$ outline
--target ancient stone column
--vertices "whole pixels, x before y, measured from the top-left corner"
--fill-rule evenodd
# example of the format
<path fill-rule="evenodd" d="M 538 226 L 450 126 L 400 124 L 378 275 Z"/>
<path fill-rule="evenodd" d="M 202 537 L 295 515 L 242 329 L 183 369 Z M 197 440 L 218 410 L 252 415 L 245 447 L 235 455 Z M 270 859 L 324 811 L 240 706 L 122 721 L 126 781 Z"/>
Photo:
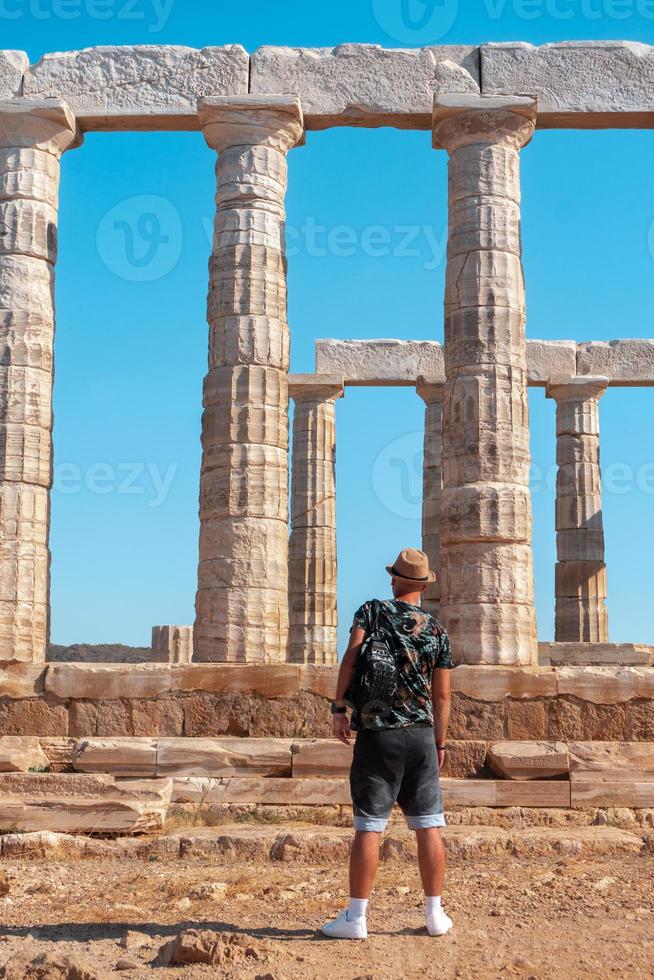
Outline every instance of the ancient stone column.
<path fill-rule="evenodd" d="M 29 101 L 20 99 L 0 103 L 0 661 L 44 661 L 49 640 L 49 578 L 50 558 L 48 542 L 52 477 L 52 406 L 54 307 L 53 290 L 57 243 L 57 212 L 61 152 L 81 142 L 71 110 L 60 100 Z"/>
<path fill-rule="evenodd" d="M 344 393 L 342 378 L 310 376 L 291 377 L 289 392 L 294 401 L 291 501 L 291 532 L 289 546 L 289 661 L 293 663 L 335 664 L 337 660 L 337 572 L 335 454 L 336 450 L 335 403 Z"/>
<path fill-rule="evenodd" d="M 152 662 L 159 663 L 188 663 L 192 662 L 193 644 L 193 628 L 188 626 L 165 625 L 167 626 L 153 626 L 152 631 Z"/>
<path fill-rule="evenodd" d="M 553 377 L 547 387 L 547 396 L 556 400 L 557 466 L 556 507 L 557 555 L 555 582 L 555 640 L 559 642 L 608 642 L 607 591 L 602 506 L 599 436 L 599 401 L 608 386 L 608 379 L 604 377 L 575 377 L 566 379 Z"/>
<path fill-rule="evenodd" d="M 426 404 L 425 415 L 423 465 L 422 538 L 422 549 L 429 557 L 430 567 L 436 571 L 437 579 L 424 593 L 422 604 L 424 608 L 435 616 L 439 615 L 440 597 L 440 530 L 442 487 L 442 423 L 443 383 L 426 377 L 419 377 L 416 391 Z"/>
<path fill-rule="evenodd" d="M 303 139 L 303 119 L 297 97 L 205 98 L 198 103 L 199 120 L 208 144 L 218 152 L 216 210 L 208 302 L 209 342 L 209 370 L 205 380 L 200 498 L 200 550 L 193 659 L 203 661 L 285 662 L 288 636 L 288 390 L 289 344 L 287 314 L 284 201 L 287 182 L 287 151 Z"/>
<path fill-rule="evenodd" d="M 445 383 L 443 407 L 443 484 L 441 538 L 441 618 L 449 630 L 457 659 L 464 663 L 536 665 L 537 649 L 531 540 L 530 461 L 527 392 L 524 284 L 521 260 L 519 154 L 534 134 L 536 103 L 527 97 L 437 96 L 434 112 L 434 146 L 449 151 L 449 227 L 445 309 Z"/>

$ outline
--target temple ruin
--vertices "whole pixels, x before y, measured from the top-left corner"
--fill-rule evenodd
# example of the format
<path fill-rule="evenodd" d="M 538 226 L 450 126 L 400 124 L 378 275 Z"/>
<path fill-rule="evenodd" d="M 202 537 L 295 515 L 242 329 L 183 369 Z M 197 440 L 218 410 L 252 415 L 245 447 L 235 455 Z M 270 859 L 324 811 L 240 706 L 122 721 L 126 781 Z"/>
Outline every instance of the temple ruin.
<path fill-rule="evenodd" d="M 202 771 L 242 775 L 250 762 L 207 764 L 207 744 L 220 735 L 260 738 L 327 737 L 336 660 L 335 405 L 351 385 L 411 385 L 425 404 L 423 546 L 442 574 L 425 601 L 445 621 L 457 656 L 452 737 L 468 747 L 452 760 L 448 804 L 563 806 L 654 804 L 651 755 L 616 786 L 589 779 L 581 750 L 570 751 L 557 781 L 524 783 L 480 777 L 490 744 L 504 739 L 634 743 L 653 741 L 654 656 L 650 647 L 609 643 L 599 447 L 599 401 L 608 386 L 654 385 L 654 341 L 527 341 L 520 233 L 520 154 L 538 129 L 654 128 L 654 47 L 628 42 L 576 42 L 538 46 L 514 43 L 401 50 L 349 43 L 333 49 L 262 48 L 250 56 L 238 44 L 221 48 L 107 47 L 47 55 L 33 66 L 21 51 L 0 51 L 0 736 L 37 738 L 52 766 L 74 765 L 79 771 L 150 777 L 189 774 L 196 738 L 204 741 Z M 215 221 L 208 294 L 209 362 L 204 386 L 199 557 L 195 625 L 156 628 L 156 665 L 46 664 L 49 624 L 49 520 L 52 477 L 52 395 L 57 203 L 61 155 L 81 145 L 85 131 L 199 130 L 217 155 Z M 318 341 L 315 375 L 289 375 L 285 234 L 286 157 L 304 142 L 305 132 L 336 126 L 387 127 L 419 131 L 449 158 L 449 223 L 443 344 L 406 341 Z M 557 488 L 556 642 L 538 645 L 532 569 L 528 384 L 556 402 Z M 311 801 L 345 799 L 344 787 L 281 787 L 305 750 L 290 743 L 281 752 L 289 763 L 263 768 L 275 780 L 226 780 L 222 800 Z M 128 737 L 139 746 L 130 765 L 115 740 Z M 289 438 L 289 398 L 294 402 L 294 430 Z"/>

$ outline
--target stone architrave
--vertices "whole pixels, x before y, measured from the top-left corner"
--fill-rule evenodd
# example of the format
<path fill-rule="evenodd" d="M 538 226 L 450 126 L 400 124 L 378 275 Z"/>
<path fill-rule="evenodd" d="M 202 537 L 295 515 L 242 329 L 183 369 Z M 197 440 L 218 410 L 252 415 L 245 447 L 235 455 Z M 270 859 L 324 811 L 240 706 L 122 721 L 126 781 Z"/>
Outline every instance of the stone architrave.
<path fill-rule="evenodd" d="M 443 483 L 441 537 L 441 616 L 450 633 L 458 661 L 465 663 L 528 665 L 537 663 L 537 648 L 531 539 L 530 463 L 525 324 L 525 301 L 520 236 L 520 149 L 531 140 L 536 120 L 536 102 L 529 97 L 489 98 L 461 95 L 436 98 L 433 125 L 434 146 L 449 152 L 449 226 L 445 310 L 445 382 L 443 406 Z"/>
<path fill-rule="evenodd" d="M 285 193 L 287 185 L 287 152 L 304 140 L 303 116 L 297 96 L 210 98 L 198 101 L 199 121 L 209 146 L 218 151 L 216 210 L 208 303 L 209 369 L 204 385 L 203 446 L 200 494 L 200 553 L 194 636 L 195 661 L 280 663 L 286 660 L 288 635 L 288 383 L 289 351 L 285 243 Z"/>
<path fill-rule="evenodd" d="M 443 383 L 427 377 L 419 377 L 416 389 L 426 406 L 425 413 L 423 467 L 422 536 L 422 549 L 429 556 L 430 566 L 437 574 L 437 580 L 428 587 L 424 594 L 422 603 L 425 609 L 434 615 L 438 615 L 440 600 L 440 531 L 442 484 L 442 421 Z"/>
<path fill-rule="evenodd" d="M 335 403 L 344 393 L 342 378 L 314 376 L 293 376 L 289 380 L 289 393 L 294 402 L 291 499 L 291 530 L 289 546 L 289 662 L 296 663 L 333 664 L 337 663 L 337 573 L 335 455 L 336 450 Z"/>
<path fill-rule="evenodd" d="M 192 662 L 193 646 L 193 627 L 186 626 L 165 625 L 167 626 L 153 626 L 152 631 L 152 662 L 159 663 L 188 663 Z"/>
<path fill-rule="evenodd" d="M 547 388 L 547 396 L 556 401 L 557 466 L 556 507 L 557 561 L 555 579 L 555 641 L 560 642 L 608 642 L 607 590 L 603 523 L 599 436 L 599 401 L 608 386 L 608 378 L 587 376 L 571 378 L 553 378 Z"/>
<path fill-rule="evenodd" d="M 52 403 L 54 312 L 53 285 L 57 246 L 57 211 L 61 153 L 81 142 L 73 113 L 58 99 L 35 101 L 20 99 L 0 102 L 0 661 L 44 661 L 49 637 L 49 556 L 48 541 L 52 471 Z"/>

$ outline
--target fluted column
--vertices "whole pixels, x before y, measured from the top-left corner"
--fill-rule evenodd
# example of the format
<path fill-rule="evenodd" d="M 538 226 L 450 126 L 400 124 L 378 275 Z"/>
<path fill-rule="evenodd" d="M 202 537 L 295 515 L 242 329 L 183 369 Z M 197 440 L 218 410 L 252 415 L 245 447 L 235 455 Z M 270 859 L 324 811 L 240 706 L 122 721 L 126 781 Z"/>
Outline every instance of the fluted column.
<path fill-rule="evenodd" d="M 449 227 L 445 311 L 445 385 L 443 407 L 443 485 L 441 539 L 441 617 L 448 628 L 457 657 L 462 663 L 537 664 L 529 483 L 530 454 L 527 391 L 524 282 L 521 261 L 519 154 L 534 132 L 536 109 L 533 99 L 455 95 L 436 98 L 433 131 L 435 147 L 449 151 Z"/>
<path fill-rule="evenodd" d="M 287 151 L 303 139 L 303 120 L 297 97 L 206 98 L 198 103 L 199 121 L 209 145 L 218 151 L 216 209 L 208 302 L 209 342 L 209 370 L 204 384 L 203 447 L 200 494 L 200 548 L 193 659 L 205 661 L 285 662 L 288 636 L 288 391 L 289 343 L 287 317 L 284 199 L 287 185 Z"/>
<path fill-rule="evenodd" d="M 57 247 L 57 215 L 61 152 L 81 142 L 73 114 L 62 101 L 50 99 L 41 101 L 15 100 L 0 103 L 0 661 L 44 661 L 49 640 L 49 593 L 50 555 L 48 545 L 52 475 L 52 406 L 54 311 L 54 271 Z"/>
<path fill-rule="evenodd" d="M 426 377 L 419 377 L 416 391 L 426 404 L 425 415 L 423 465 L 422 540 L 422 549 L 429 557 L 430 567 L 437 572 L 437 580 L 428 587 L 423 597 L 422 604 L 425 609 L 434 615 L 439 614 L 441 592 L 440 577 L 440 532 L 442 485 L 442 409 L 444 383 Z"/>
<path fill-rule="evenodd" d="M 294 405 L 291 499 L 291 531 L 289 547 L 289 614 L 290 618 L 289 661 L 295 663 L 335 664 L 337 660 L 337 570 L 335 456 L 336 450 L 335 403 L 344 393 L 342 378 L 310 376 L 291 376 L 289 389 Z"/>
<path fill-rule="evenodd" d="M 599 437 L 599 401 L 608 386 L 608 379 L 604 377 L 575 377 L 571 378 L 552 378 L 547 387 L 547 396 L 556 400 L 557 466 L 556 505 L 557 561 L 555 579 L 555 640 L 559 642 L 608 642 L 607 595 Z"/>

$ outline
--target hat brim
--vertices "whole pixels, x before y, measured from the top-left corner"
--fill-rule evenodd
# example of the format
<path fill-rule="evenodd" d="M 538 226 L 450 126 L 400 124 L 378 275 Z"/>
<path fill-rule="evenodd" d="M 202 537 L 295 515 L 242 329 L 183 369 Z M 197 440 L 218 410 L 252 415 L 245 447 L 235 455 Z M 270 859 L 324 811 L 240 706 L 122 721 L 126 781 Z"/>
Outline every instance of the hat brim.
<path fill-rule="evenodd" d="M 394 569 L 392 565 L 387 565 L 386 568 L 387 573 L 393 578 L 404 583 L 410 584 L 418 586 L 431 584 L 436 581 L 436 573 L 430 569 L 426 579 L 422 579 L 406 578 L 398 574 Z"/>

